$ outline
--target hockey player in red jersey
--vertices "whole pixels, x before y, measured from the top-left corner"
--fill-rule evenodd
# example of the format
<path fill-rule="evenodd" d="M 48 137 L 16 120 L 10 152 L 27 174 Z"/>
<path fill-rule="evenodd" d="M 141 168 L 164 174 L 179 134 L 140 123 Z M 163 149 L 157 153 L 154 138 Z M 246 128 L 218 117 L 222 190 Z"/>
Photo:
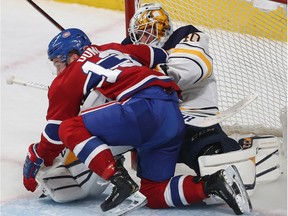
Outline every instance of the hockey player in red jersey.
<path fill-rule="evenodd" d="M 48 49 L 48 56 L 58 70 L 58 75 L 53 81 L 48 91 L 49 105 L 47 115 L 47 124 L 39 143 L 30 145 L 24 168 L 24 185 L 29 190 L 34 191 L 37 185 L 35 175 L 43 163 L 49 167 L 66 145 L 87 167 L 106 180 L 110 180 L 115 187 L 112 194 L 101 206 L 104 212 L 116 206 L 132 194 L 138 190 L 138 186 L 130 177 L 126 170 L 116 165 L 114 158 L 108 146 L 120 146 L 131 145 L 139 150 L 140 155 L 150 154 L 150 159 L 143 159 L 141 174 L 147 178 L 161 170 L 163 164 L 167 169 L 159 175 L 151 176 L 161 181 L 173 175 L 178 152 L 183 134 L 184 122 L 178 107 L 178 100 L 179 88 L 169 77 L 151 69 L 157 64 L 166 61 L 167 54 L 164 50 L 147 46 L 110 44 L 100 46 L 92 45 L 88 37 L 80 29 L 68 29 L 55 36 L 50 43 Z M 78 116 L 81 103 L 93 89 L 97 89 L 104 95 L 114 101 L 101 106 L 86 110 Z M 158 167 L 151 163 L 159 156 L 163 158 Z"/>
<path fill-rule="evenodd" d="M 42 166 L 51 166 L 54 159 L 62 150 L 66 146 L 88 167 L 97 174 L 114 185 L 111 195 L 104 202 L 101 206 L 103 212 L 112 209 L 138 190 L 137 184 L 133 181 L 124 167 L 117 164 L 108 146 L 121 146 L 130 145 L 137 149 L 139 158 L 137 170 L 137 174 L 141 179 L 141 191 L 147 196 L 148 206 L 155 208 L 184 205 L 203 200 L 211 194 L 217 194 L 222 197 L 237 214 L 241 214 L 249 209 L 244 187 L 235 168 L 231 167 L 226 170 L 221 170 L 214 174 L 198 179 L 188 176 L 179 176 L 173 177 L 181 143 L 183 138 L 184 122 L 178 106 L 178 99 L 179 87 L 167 76 L 162 73 L 149 69 L 158 64 L 166 61 L 166 53 L 162 49 L 150 47 L 143 45 L 129 45 L 109 44 L 101 46 L 92 45 L 87 36 L 80 29 L 68 29 L 57 35 L 49 44 L 48 55 L 58 70 L 58 75 L 53 81 L 48 93 L 49 103 L 47 118 L 48 122 L 41 136 L 40 142 L 29 147 L 23 171 L 24 179 L 24 184 L 27 190 L 34 191 L 37 186 L 35 176 Z M 85 110 L 78 116 L 80 104 L 94 88 L 113 101 L 103 105 Z"/>

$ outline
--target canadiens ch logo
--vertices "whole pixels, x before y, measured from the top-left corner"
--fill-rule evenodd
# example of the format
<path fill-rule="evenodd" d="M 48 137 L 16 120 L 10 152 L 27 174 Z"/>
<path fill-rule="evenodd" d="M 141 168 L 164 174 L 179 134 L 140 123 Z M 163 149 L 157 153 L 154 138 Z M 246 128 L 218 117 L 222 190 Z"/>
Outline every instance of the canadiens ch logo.
<path fill-rule="evenodd" d="M 63 33 L 62 36 L 64 38 L 66 38 L 70 36 L 72 34 L 68 31 L 67 31 Z"/>

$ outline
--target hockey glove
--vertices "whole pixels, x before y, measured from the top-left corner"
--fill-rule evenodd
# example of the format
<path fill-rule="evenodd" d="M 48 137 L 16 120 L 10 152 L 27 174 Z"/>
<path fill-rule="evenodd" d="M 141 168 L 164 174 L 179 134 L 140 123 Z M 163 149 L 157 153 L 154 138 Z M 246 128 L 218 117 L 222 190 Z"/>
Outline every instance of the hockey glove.
<path fill-rule="evenodd" d="M 157 64 L 155 68 L 155 70 L 156 70 L 161 73 L 167 76 L 169 75 L 167 74 L 168 66 L 165 64 Z"/>
<path fill-rule="evenodd" d="M 25 161 L 23 169 L 23 183 L 25 187 L 28 191 L 30 191 L 34 192 L 38 184 L 35 179 L 35 177 L 37 173 L 43 164 L 43 159 L 39 157 L 36 151 L 37 144 L 31 144 L 28 149 L 28 153 L 26 158 Z"/>

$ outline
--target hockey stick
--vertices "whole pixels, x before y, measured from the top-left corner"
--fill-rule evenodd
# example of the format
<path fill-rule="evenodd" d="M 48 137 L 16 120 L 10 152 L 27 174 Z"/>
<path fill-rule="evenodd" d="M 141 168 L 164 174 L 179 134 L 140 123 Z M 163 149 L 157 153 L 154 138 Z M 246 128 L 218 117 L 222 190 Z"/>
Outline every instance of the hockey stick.
<path fill-rule="evenodd" d="M 57 22 L 49 15 L 35 3 L 31 0 L 27 0 L 32 6 L 46 18 L 61 31 L 66 30 Z"/>
<path fill-rule="evenodd" d="M 217 124 L 239 112 L 247 106 L 259 96 L 251 94 L 223 112 L 220 112 L 215 115 L 211 116 L 213 114 L 211 113 L 201 113 L 196 111 L 190 110 L 181 110 L 184 120 L 185 124 L 194 126 L 199 127 L 208 127 Z"/>
<path fill-rule="evenodd" d="M 39 83 L 31 81 L 26 81 L 18 79 L 11 75 L 12 76 L 7 77 L 6 82 L 6 83 L 10 85 L 15 84 L 31 87 L 40 89 L 44 90 L 48 90 L 49 88 L 49 86 L 44 84 Z"/>
<path fill-rule="evenodd" d="M 208 113 L 204 114 L 189 110 L 181 110 L 185 123 L 186 124 L 199 127 L 206 127 L 214 125 L 228 118 L 237 113 L 248 105 L 258 97 L 255 95 L 250 95 L 239 102 L 230 108 L 226 110 L 221 113 L 217 113 L 216 115 L 212 116 Z M 31 5 L 51 22 L 60 30 L 63 32 L 64 28 L 50 16 L 36 4 L 31 0 L 27 0 Z M 44 89 L 48 89 L 48 86 L 43 85 L 38 83 L 28 81 L 26 82 L 18 82 L 17 81 L 14 76 L 14 78 L 9 80 L 10 83 L 9 84 L 7 80 L 8 85 L 13 83 L 28 86 Z"/>
<path fill-rule="evenodd" d="M 234 115 L 239 112 L 247 106 L 252 102 L 259 96 L 251 94 L 223 112 L 220 112 L 215 115 L 211 113 L 207 113 L 200 112 L 196 110 L 182 109 L 180 108 L 183 115 L 183 117 L 185 124 L 198 127 L 208 127 L 217 124 L 226 119 Z M 12 84 L 17 84 L 25 86 L 32 87 L 40 89 L 47 90 L 49 89 L 49 86 L 47 85 L 31 81 L 25 81 L 18 79 L 13 76 L 11 76 L 6 79 L 6 83 L 11 85 Z"/>

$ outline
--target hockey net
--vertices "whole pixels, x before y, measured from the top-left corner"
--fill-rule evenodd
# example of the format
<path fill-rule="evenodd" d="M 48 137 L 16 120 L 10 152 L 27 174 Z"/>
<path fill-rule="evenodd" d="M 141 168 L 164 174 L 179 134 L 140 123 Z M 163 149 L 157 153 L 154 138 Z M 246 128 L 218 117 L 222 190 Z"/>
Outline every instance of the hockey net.
<path fill-rule="evenodd" d="M 150 1 L 126 0 L 126 27 L 128 27 L 128 21 L 134 13 L 134 9 L 139 7 L 142 3 L 155 2 L 160 3 L 169 14 L 173 22 L 173 26 L 174 30 L 183 25 L 191 24 L 195 26 L 200 30 L 206 32 L 210 37 L 209 51 L 213 59 L 214 72 L 218 83 L 219 105 L 220 111 L 230 107 L 249 94 L 254 93 L 259 95 L 257 99 L 250 105 L 239 113 L 232 117 L 222 123 L 224 130 L 229 134 L 244 134 L 251 133 L 259 135 L 274 135 L 278 137 L 283 137 L 283 131 L 287 130 L 287 126 L 283 129 L 281 122 L 286 123 L 287 103 L 287 8 L 287 1 L 283 0 L 272 1 L 262 0 L 196 0 L 166 0 Z"/>

